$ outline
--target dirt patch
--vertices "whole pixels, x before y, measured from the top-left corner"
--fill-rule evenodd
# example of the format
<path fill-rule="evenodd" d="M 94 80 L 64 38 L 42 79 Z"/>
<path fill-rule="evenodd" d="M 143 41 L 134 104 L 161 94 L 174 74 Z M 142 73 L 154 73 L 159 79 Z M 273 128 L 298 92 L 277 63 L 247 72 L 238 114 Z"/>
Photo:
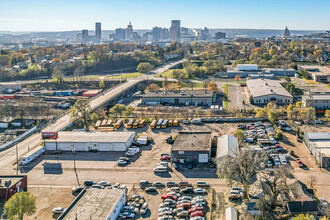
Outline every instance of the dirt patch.
<path fill-rule="evenodd" d="M 36 205 L 37 209 L 35 214 L 31 216 L 27 216 L 23 219 L 56 219 L 60 216 L 58 215 L 53 215 L 52 210 L 56 207 L 60 207 L 67 208 L 70 203 L 74 200 L 75 196 L 73 196 L 71 192 L 71 188 L 53 187 L 29 187 L 29 192 L 36 196 Z"/>

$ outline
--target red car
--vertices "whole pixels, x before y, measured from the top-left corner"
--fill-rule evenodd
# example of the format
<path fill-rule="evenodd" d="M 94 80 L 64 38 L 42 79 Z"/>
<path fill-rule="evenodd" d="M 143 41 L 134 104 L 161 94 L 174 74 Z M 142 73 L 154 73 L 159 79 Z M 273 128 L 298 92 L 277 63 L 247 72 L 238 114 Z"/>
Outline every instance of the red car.
<path fill-rule="evenodd" d="M 190 209 L 191 207 L 191 203 L 180 203 L 182 204 L 178 204 L 177 207 L 178 208 L 183 207 L 181 208 Z"/>
<path fill-rule="evenodd" d="M 275 147 L 278 148 L 282 148 L 284 147 L 279 144 L 276 144 Z"/>
<path fill-rule="evenodd" d="M 172 194 L 164 194 L 161 196 L 161 199 L 165 200 L 163 199 L 168 199 L 177 200 L 177 196 Z"/>
<path fill-rule="evenodd" d="M 192 213 L 191 213 L 190 217 L 194 217 L 198 216 L 203 217 L 203 212 L 201 211 L 196 211 Z"/>
<path fill-rule="evenodd" d="M 189 209 L 189 213 L 192 213 L 198 211 L 203 211 L 203 208 L 201 207 L 191 207 L 193 208 Z"/>
<path fill-rule="evenodd" d="M 170 160 L 171 159 L 169 155 L 164 155 L 160 157 L 160 160 Z"/>
<path fill-rule="evenodd" d="M 179 186 L 184 186 L 182 187 L 188 186 L 192 186 L 192 184 L 186 181 L 181 181 L 180 183 L 179 181 Z"/>
<path fill-rule="evenodd" d="M 304 166 L 300 159 L 297 159 L 296 161 L 299 167 L 302 168 Z"/>

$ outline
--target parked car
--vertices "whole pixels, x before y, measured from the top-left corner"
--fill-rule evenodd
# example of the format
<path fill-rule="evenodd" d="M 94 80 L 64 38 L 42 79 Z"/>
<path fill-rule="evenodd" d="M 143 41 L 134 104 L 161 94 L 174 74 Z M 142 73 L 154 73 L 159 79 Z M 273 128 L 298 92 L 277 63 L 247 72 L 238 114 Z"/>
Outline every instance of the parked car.
<path fill-rule="evenodd" d="M 161 199 L 164 199 L 162 200 L 166 199 L 170 199 L 177 200 L 177 196 L 172 194 L 163 194 L 161 197 Z"/>
<path fill-rule="evenodd" d="M 158 190 L 154 187 L 149 187 L 145 189 L 145 192 L 155 192 Z"/>
<path fill-rule="evenodd" d="M 192 184 L 186 181 L 180 181 L 179 184 L 180 187 L 188 186 L 192 186 Z"/>
<path fill-rule="evenodd" d="M 91 186 L 96 184 L 96 182 L 95 181 L 87 180 L 85 181 L 84 182 L 84 186 Z"/>
<path fill-rule="evenodd" d="M 177 214 L 177 217 L 187 219 L 185 218 L 189 216 L 189 211 L 185 210 L 180 212 Z"/>
<path fill-rule="evenodd" d="M 178 186 L 178 184 L 172 181 L 168 181 L 166 185 L 168 186 L 166 187 L 174 187 Z"/>
<path fill-rule="evenodd" d="M 191 208 L 191 203 L 180 203 L 182 204 L 178 204 L 177 207 L 178 208 L 182 207 L 187 209 Z"/>
<path fill-rule="evenodd" d="M 202 194 L 206 193 L 206 190 L 201 188 L 198 188 L 194 190 L 194 193 L 197 194 Z"/>
<path fill-rule="evenodd" d="M 239 194 L 230 194 L 229 196 L 229 200 L 232 201 L 238 200 L 242 200 L 242 196 Z"/>
<path fill-rule="evenodd" d="M 188 163 L 188 169 L 192 169 L 193 168 L 192 163 Z"/>
<path fill-rule="evenodd" d="M 197 211 L 203 211 L 203 208 L 201 207 L 193 207 L 189 209 L 189 213 L 191 213 Z"/>
<path fill-rule="evenodd" d="M 183 120 L 183 124 L 190 124 L 189 120 Z"/>
<path fill-rule="evenodd" d="M 160 156 L 160 160 L 169 160 L 172 158 L 168 155 L 163 155 L 165 156 Z"/>
<path fill-rule="evenodd" d="M 100 181 L 98 184 L 98 185 L 105 186 L 111 186 L 111 183 L 109 182 L 104 181 Z"/>
<path fill-rule="evenodd" d="M 130 159 L 127 157 L 120 157 L 119 160 L 129 161 Z"/>
<path fill-rule="evenodd" d="M 176 163 L 173 163 L 173 167 L 176 169 L 180 168 L 178 167 L 180 166 Z"/>
<path fill-rule="evenodd" d="M 140 210 L 140 214 L 142 215 L 146 214 L 146 213 L 148 209 L 148 203 L 144 203 L 141 208 Z"/>
<path fill-rule="evenodd" d="M 194 211 L 196 212 L 191 213 L 190 217 L 194 217 L 199 216 L 203 217 L 203 211 Z"/>
<path fill-rule="evenodd" d="M 165 184 L 159 181 L 157 181 L 153 183 L 153 186 L 158 187 L 164 187 L 165 185 Z"/>
<path fill-rule="evenodd" d="M 116 183 L 113 187 L 115 189 L 119 189 L 120 185 L 120 183 Z"/>
<path fill-rule="evenodd" d="M 141 180 L 140 182 L 140 186 L 151 186 L 152 184 L 152 182 L 145 180 Z"/>
<path fill-rule="evenodd" d="M 268 159 L 267 166 L 268 167 L 272 167 L 273 165 L 271 161 L 269 160 Z"/>
<path fill-rule="evenodd" d="M 119 216 L 120 218 L 125 219 L 131 219 L 135 217 L 135 214 L 131 212 L 122 212 L 124 213 L 120 213 Z"/>
<path fill-rule="evenodd" d="M 57 207 L 55 208 L 51 211 L 55 214 L 62 214 L 64 212 L 64 208 L 62 207 Z"/>
<path fill-rule="evenodd" d="M 102 185 L 94 184 L 96 185 L 92 185 L 92 188 L 100 189 L 104 189 L 106 187 L 104 186 L 100 186 Z"/>
<path fill-rule="evenodd" d="M 204 181 L 198 181 L 197 183 L 197 187 L 202 187 L 206 188 L 210 187 L 208 183 Z"/>
<path fill-rule="evenodd" d="M 193 193 L 194 191 L 193 187 L 187 187 L 181 190 L 181 192 L 182 194 L 187 193 Z"/>
<path fill-rule="evenodd" d="M 77 193 L 81 192 L 84 188 L 85 187 L 79 186 L 77 187 L 73 187 L 72 189 L 72 193 Z"/>
<path fill-rule="evenodd" d="M 304 166 L 301 160 L 299 159 L 296 160 L 298 166 L 301 168 L 304 167 Z"/>
<path fill-rule="evenodd" d="M 243 193 L 243 189 L 239 187 L 232 187 L 230 193 L 231 195 L 232 193 L 232 192 L 236 194 L 238 194 L 234 192 L 236 192 Z"/>

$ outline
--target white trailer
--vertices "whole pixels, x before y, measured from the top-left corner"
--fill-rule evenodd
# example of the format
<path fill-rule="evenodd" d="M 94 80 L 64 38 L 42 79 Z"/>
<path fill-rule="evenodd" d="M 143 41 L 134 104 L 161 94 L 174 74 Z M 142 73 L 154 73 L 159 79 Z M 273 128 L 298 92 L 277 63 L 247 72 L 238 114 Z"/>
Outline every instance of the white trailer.
<path fill-rule="evenodd" d="M 23 156 L 22 156 L 20 161 L 22 165 L 26 165 L 33 161 L 34 160 L 38 157 L 45 152 L 45 148 L 43 146 L 39 146 L 34 149 L 30 151 Z"/>

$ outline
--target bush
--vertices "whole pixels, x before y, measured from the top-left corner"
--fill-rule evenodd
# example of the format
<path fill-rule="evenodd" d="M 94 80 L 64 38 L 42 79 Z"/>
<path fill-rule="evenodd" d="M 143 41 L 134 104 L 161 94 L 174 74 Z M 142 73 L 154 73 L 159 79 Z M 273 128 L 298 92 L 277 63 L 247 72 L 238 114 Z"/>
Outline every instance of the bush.
<path fill-rule="evenodd" d="M 279 130 L 276 131 L 275 139 L 279 140 L 283 139 L 283 133 Z"/>

